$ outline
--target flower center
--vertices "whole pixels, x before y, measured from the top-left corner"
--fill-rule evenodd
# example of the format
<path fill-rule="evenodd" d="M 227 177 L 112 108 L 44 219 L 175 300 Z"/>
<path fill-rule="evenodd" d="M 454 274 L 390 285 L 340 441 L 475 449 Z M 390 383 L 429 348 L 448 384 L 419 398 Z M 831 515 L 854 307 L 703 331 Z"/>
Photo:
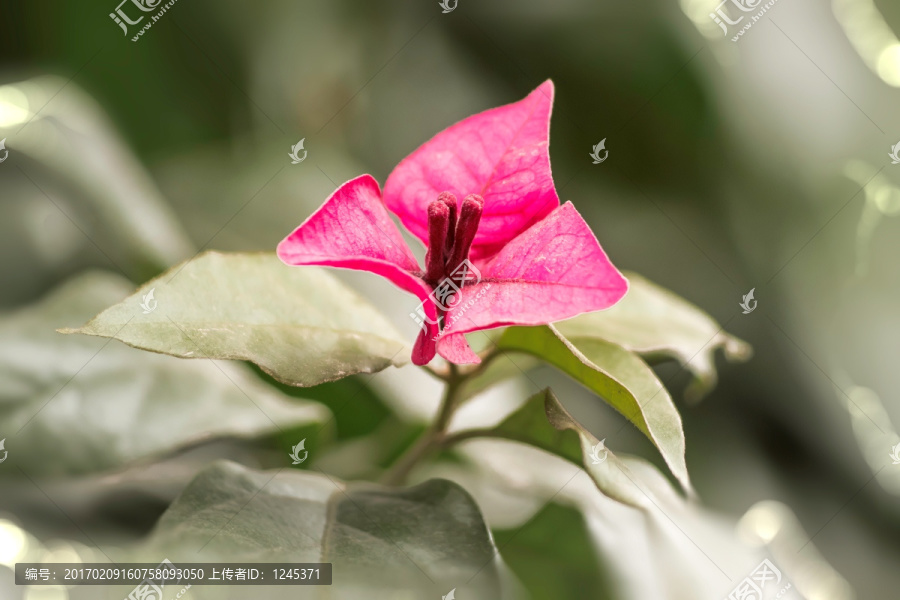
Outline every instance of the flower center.
<path fill-rule="evenodd" d="M 442 192 L 435 201 L 431 202 L 428 207 L 428 220 L 429 240 L 426 258 L 426 272 L 423 279 L 433 287 L 456 270 L 468 257 L 483 211 L 484 202 L 482 197 L 476 194 L 469 195 L 463 200 L 457 219 L 457 199 L 451 192 Z"/>

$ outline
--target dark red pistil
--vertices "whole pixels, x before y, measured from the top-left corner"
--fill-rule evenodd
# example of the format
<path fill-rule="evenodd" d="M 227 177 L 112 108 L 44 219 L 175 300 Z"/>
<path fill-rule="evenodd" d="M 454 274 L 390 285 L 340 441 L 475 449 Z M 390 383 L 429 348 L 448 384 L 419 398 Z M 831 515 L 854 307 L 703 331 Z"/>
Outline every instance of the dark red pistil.
<path fill-rule="evenodd" d="M 457 220 L 457 199 L 454 194 L 444 191 L 438 197 L 438 201 L 445 203 L 449 210 L 449 223 L 448 232 L 444 248 L 444 258 L 445 262 L 449 258 L 449 254 L 452 249 L 455 237 L 455 232 Z"/>
<path fill-rule="evenodd" d="M 426 257 L 426 271 L 424 279 L 431 285 L 435 286 L 457 269 L 468 257 L 483 211 L 484 202 L 481 196 L 474 194 L 468 196 L 463 200 L 457 220 L 457 199 L 452 193 L 444 192 L 428 206 L 428 219 L 429 241 Z"/>
<path fill-rule="evenodd" d="M 443 278 L 445 261 L 445 249 L 449 231 L 452 235 L 451 212 L 447 204 L 441 201 L 435 201 L 428 206 L 428 216 L 429 244 L 425 260 L 426 267 L 425 280 L 429 282 L 435 282 Z"/>
<path fill-rule="evenodd" d="M 454 271 L 468 257 L 470 249 L 476 234 L 483 211 L 484 202 L 481 196 L 473 194 L 466 197 L 463 202 L 460 210 L 458 222 L 456 227 L 454 244 L 447 260 L 445 272 L 448 274 Z"/>

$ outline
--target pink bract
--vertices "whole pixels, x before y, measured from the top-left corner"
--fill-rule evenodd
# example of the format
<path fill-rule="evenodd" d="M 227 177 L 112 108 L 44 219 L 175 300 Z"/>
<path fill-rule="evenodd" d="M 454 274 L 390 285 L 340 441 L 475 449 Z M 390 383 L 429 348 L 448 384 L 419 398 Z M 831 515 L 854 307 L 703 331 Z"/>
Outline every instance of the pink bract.
<path fill-rule="evenodd" d="M 549 130 L 554 90 L 552 82 L 548 80 L 521 101 L 476 114 L 440 132 L 402 161 L 389 176 L 385 185 L 384 198 L 387 207 L 396 214 L 407 229 L 427 245 L 426 208 L 441 192 L 449 191 L 461 199 L 470 194 L 478 194 L 484 199 L 485 209 L 470 255 L 475 263 L 496 253 L 511 240 L 554 210 L 560 203 L 551 175 L 549 152 Z"/>
<path fill-rule="evenodd" d="M 554 85 L 548 80 L 523 100 L 474 115 L 442 131 L 401 162 L 387 179 L 383 197 L 374 178 L 364 174 L 341 185 L 312 216 L 279 244 L 277 254 L 287 265 L 319 265 L 368 271 L 380 275 L 419 299 L 425 319 L 411 356 L 415 365 L 427 364 L 436 353 L 456 364 L 481 362 L 464 337 L 466 333 L 508 325 L 541 325 L 613 306 L 627 291 L 627 281 L 609 260 L 587 224 L 569 201 L 561 206 L 552 179 L 549 160 L 549 125 Z M 429 272 L 448 275 L 458 267 L 455 261 L 468 258 L 480 273 L 480 281 L 462 286 L 461 301 L 444 311 L 432 292 L 441 282 L 420 267 L 389 215 L 388 209 L 398 216 L 405 227 L 429 247 Z M 443 317 L 443 330 L 437 323 Z"/>

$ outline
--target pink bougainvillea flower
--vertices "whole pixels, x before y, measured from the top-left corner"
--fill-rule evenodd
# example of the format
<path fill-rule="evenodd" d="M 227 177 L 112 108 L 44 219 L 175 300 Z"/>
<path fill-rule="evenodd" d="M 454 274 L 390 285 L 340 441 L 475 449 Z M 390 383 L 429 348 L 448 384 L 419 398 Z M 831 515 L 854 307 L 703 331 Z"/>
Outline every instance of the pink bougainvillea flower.
<path fill-rule="evenodd" d="M 627 291 L 627 281 L 608 259 L 591 230 L 570 202 L 560 205 L 551 174 L 549 156 L 549 127 L 554 87 L 548 80 L 523 100 L 474 115 L 442 131 L 401 162 L 387 179 L 383 196 L 374 178 L 365 174 L 341 185 L 314 214 L 278 245 L 278 256 L 288 265 L 320 265 L 368 271 L 379 275 L 419 298 L 422 327 L 411 356 L 417 365 L 427 364 L 437 353 L 456 364 L 481 362 L 464 337 L 466 333 L 508 325 L 541 325 L 613 306 Z M 421 268 L 390 217 L 388 209 L 427 247 L 425 269 Z M 449 279 L 456 287 L 444 285 Z"/>

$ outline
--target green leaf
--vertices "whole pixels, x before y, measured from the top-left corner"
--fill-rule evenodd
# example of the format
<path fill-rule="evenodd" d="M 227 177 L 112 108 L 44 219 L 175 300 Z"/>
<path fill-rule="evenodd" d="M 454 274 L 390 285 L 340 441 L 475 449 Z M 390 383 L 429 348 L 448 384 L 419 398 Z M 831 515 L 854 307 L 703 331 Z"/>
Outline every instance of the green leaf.
<path fill-rule="evenodd" d="M 335 415 L 333 420 L 337 440 L 364 436 L 376 430 L 382 423 L 392 418 L 393 413 L 379 393 L 366 383 L 364 375 L 353 376 L 312 387 L 300 388 L 282 383 L 274 379 L 253 364 L 253 371 L 267 383 L 289 396 L 318 402 L 327 407 Z M 341 410 L 350 403 L 353 409 L 348 411 Z"/>
<path fill-rule="evenodd" d="M 518 528 L 493 531 L 497 545 L 502 548 L 505 561 L 527 589 L 533 600 L 582 600 L 589 595 L 592 600 L 613 600 L 616 596 L 612 593 L 610 582 L 606 581 L 598 566 L 600 560 L 594 547 L 583 516 L 576 509 L 551 502 L 530 520 Z"/>
<path fill-rule="evenodd" d="M 746 576 L 762 560 L 764 547 L 741 540 L 736 533 L 736 523 L 679 494 L 659 470 L 641 458 L 623 454 L 609 455 L 604 464 L 614 460 L 628 478 L 621 481 L 621 491 L 645 499 L 640 509 L 597 491 L 597 484 L 580 469 L 530 445 L 504 438 L 472 438 L 456 447 L 463 460 L 456 463 L 434 461 L 422 475 L 444 477 L 464 485 L 476 499 L 493 529 L 513 530 L 515 534 L 496 537 L 506 562 L 520 576 L 535 600 L 567 600 L 566 587 L 556 596 L 545 594 L 535 574 L 523 574 L 516 541 L 540 533 L 529 528 L 544 528 L 539 519 L 549 501 L 577 509 L 582 515 L 597 560 L 596 573 L 608 582 L 615 600 L 685 600 L 726 598 L 740 578 Z M 605 598 L 604 588 L 590 587 L 588 565 L 573 560 L 571 577 L 585 579 L 584 590 L 572 598 Z M 558 538 L 574 535 L 561 527 L 558 532 L 542 547 L 551 552 Z M 573 544 L 581 545 L 576 534 Z"/>
<path fill-rule="evenodd" d="M 603 339 L 640 354 L 649 360 L 674 359 L 685 365 L 695 375 L 695 380 L 685 393 L 689 400 L 697 400 L 714 387 L 716 382 L 715 353 L 720 347 L 728 360 L 747 360 L 752 353 L 751 347 L 745 342 L 724 332 L 721 326 L 707 314 L 672 292 L 653 283 L 634 273 L 628 273 L 629 290 L 624 298 L 610 309 L 586 314 L 555 324 L 560 333 L 580 348 L 583 340 Z"/>
<path fill-rule="evenodd" d="M 161 518 L 153 534 L 136 552 L 147 561 L 170 559 L 173 563 L 212 561 L 331 562 L 334 568 L 334 598 L 357 598 L 440 597 L 456 587 L 459 598 L 500 598 L 500 563 L 495 560 L 496 550 L 478 507 L 463 489 L 447 480 L 433 479 L 409 489 L 384 488 L 370 484 L 347 484 L 323 474 L 290 470 L 259 472 L 222 460 L 200 473 Z M 246 588 L 247 597 L 258 597 L 259 589 Z M 413 592 L 423 596 L 402 596 Z"/>
<path fill-rule="evenodd" d="M 559 456 L 584 469 L 595 483 L 599 490 L 609 497 L 634 507 L 646 509 L 650 507 L 650 499 L 637 488 L 625 462 L 614 455 L 567 412 L 551 390 L 547 389 L 530 398 L 518 409 L 497 425 L 489 429 L 464 431 L 458 436 L 462 439 L 485 437 L 500 438 L 527 444 Z M 682 482 L 689 490 L 689 482 Z"/>
<path fill-rule="evenodd" d="M 670 469 L 686 491 L 691 492 L 691 487 L 684 458 L 685 442 L 681 419 L 665 387 L 659 382 L 654 373 L 637 355 L 618 346 L 599 339 L 583 339 L 577 347 L 563 337 L 551 326 L 534 327 L 510 327 L 500 338 L 498 345 L 501 350 L 522 352 L 533 355 L 553 365 L 590 389 L 619 411 L 656 445 Z"/>
<path fill-rule="evenodd" d="M 277 380 L 292 385 L 307 387 L 355 374 L 377 372 L 391 365 L 400 366 L 408 360 L 409 351 L 399 334 L 375 308 L 324 270 L 313 267 L 287 267 L 271 253 L 228 253 L 206 252 L 147 283 L 124 301 L 106 310 L 79 329 L 66 329 L 63 333 L 78 333 L 115 338 L 131 346 L 184 358 L 234 359 L 252 361 Z M 152 290 L 156 306 L 149 314 L 141 305 Z"/>
<path fill-rule="evenodd" d="M 9 458 L 0 468 L 2 475 L 19 475 L 19 467 L 30 476 L 95 472 L 120 467 L 136 460 L 154 457 L 211 439 L 227 437 L 254 438 L 279 434 L 314 438 L 329 419 L 330 411 L 316 403 L 288 397 L 261 382 L 245 365 L 183 360 L 141 352 L 120 344 L 84 336 L 60 336 L 54 328 L 82 320 L 126 295 L 132 286 L 128 281 L 108 273 L 94 272 L 73 279 L 34 306 L 0 316 L 0 379 L 4 384 L 0 400 L 0 418 Z"/>

